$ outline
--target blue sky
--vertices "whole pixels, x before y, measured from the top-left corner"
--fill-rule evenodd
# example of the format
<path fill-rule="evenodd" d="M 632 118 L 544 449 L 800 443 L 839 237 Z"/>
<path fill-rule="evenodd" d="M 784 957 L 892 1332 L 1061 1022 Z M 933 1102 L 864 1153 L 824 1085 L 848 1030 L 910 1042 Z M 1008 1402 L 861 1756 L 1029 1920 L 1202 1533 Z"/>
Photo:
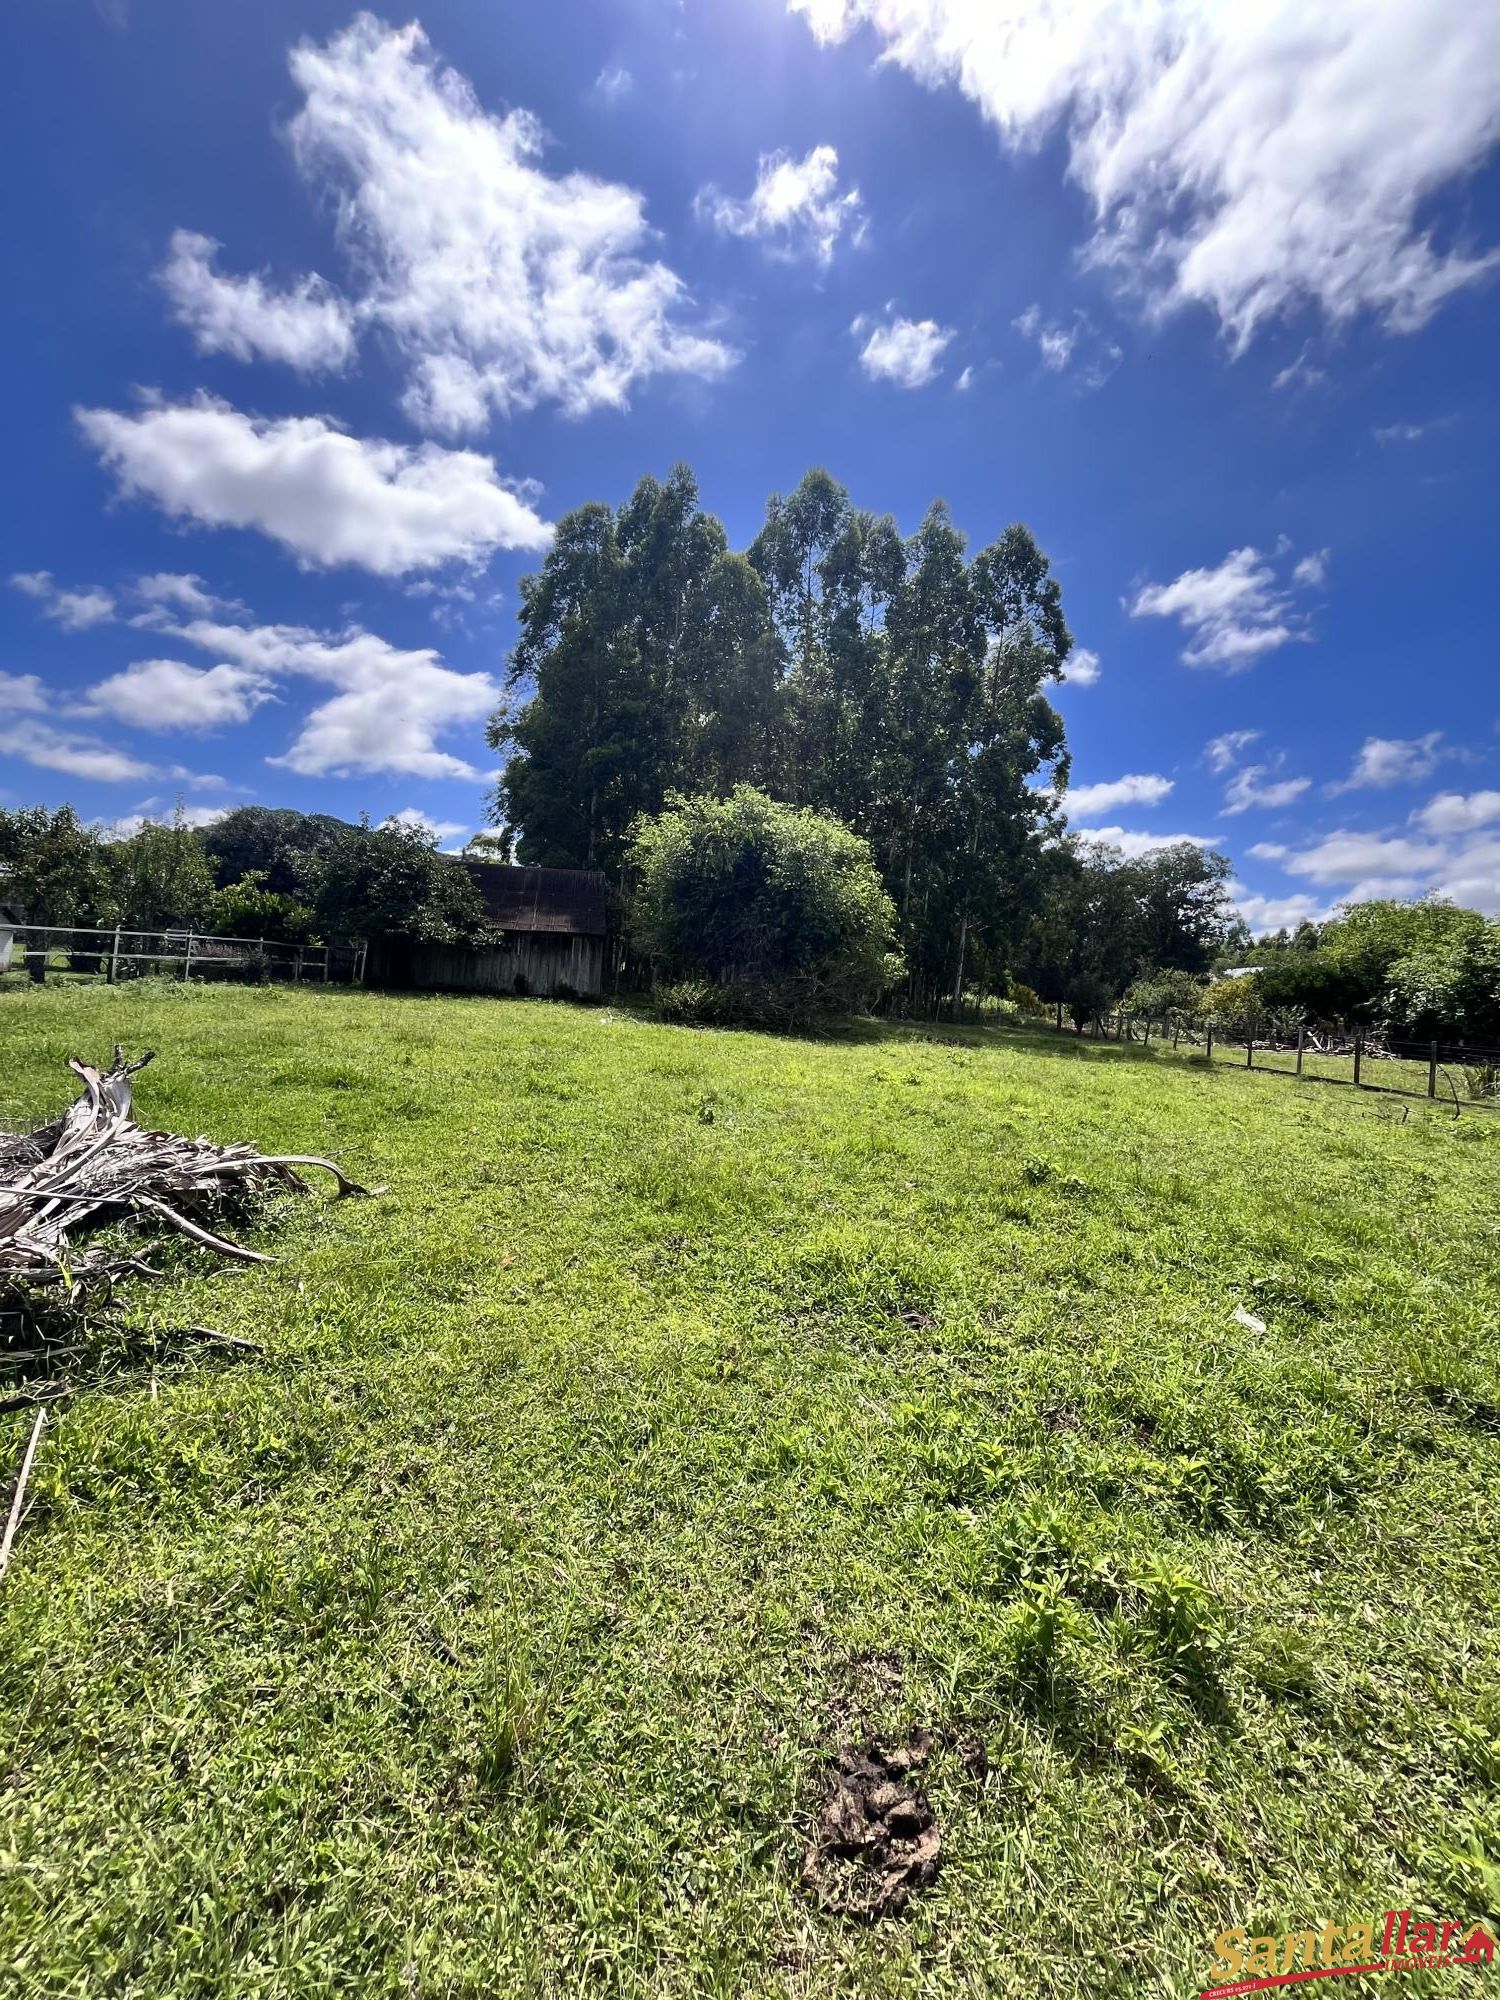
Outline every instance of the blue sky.
<path fill-rule="evenodd" d="M 17 0 L 0 25 L 6 225 L 4 576 L 0 597 L 0 803 L 70 800 L 99 820 L 252 801 L 353 815 L 423 814 L 451 845 L 483 822 L 484 726 L 513 636 L 516 588 L 561 512 L 686 458 L 737 545 L 755 533 L 767 497 L 819 462 L 908 531 L 939 496 L 977 547 L 1019 517 L 1053 559 L 1081 654 L 1059 696 L 1074 753 L 1073 821 L 1128 846 L 1186 834 L 1227 850 L 1256 928 L 1326 911 L 1343 896 L 1436 889 L 1500 910 L 1496 327 L 1500 304 L 1500 11 L 1459 0 L 1329 0 L 1318 8 L 1226 9 L 1207 0 L 1080 0 L 1056 20 L 1040 0 L 432 1 L 416 21 L 305 0 L 224 9 L 181 0 Z"/>

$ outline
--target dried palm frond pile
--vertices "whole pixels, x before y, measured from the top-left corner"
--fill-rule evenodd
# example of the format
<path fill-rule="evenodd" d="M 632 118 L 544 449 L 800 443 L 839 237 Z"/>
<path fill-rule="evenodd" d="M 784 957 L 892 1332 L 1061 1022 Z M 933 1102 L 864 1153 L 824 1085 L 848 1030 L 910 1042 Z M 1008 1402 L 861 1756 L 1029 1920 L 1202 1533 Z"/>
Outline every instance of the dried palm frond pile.
<path fill-rule="evenodd" d="M 125 1275 L 162 1276 L 144 1255 L 150 1236 L 179 1235 L 223 1257 L 256 1264 L 275 1261 L 224 1236 L 224 1215 L 275 1189 L 307 1192 L 299 1167 L 320 1167 L 335 1176 L 340 1196 L 368 1193 L 331 1161 L 313 1156 L 263 1154 L 249 1144 L 226 1145 L 143 1128 L 132 1117 L 132 1079 L 152 1058 L 152 1051 L 130 1063 L 117 1047 L 109 1070 L 70 1060 L 84 1093 L 63 1116 L 27 1135 L 0 1135 L 0 1376 L 11 1394 L 0 1397 L 0 1411 L 57 1397 L 99 1372 L 101 1335 L 123 1360 L 135 1346 L 115 1310 L 116 1280 Z M 198 1339 L 243 1346 L 207 1329 L 185 1330 Z"/>

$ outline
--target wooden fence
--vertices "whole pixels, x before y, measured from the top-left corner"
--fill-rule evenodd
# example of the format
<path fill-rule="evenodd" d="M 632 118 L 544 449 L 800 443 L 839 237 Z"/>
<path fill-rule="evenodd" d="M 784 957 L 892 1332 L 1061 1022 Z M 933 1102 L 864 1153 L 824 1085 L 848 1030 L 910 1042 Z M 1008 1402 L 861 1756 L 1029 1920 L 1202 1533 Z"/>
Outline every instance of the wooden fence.
<path fill-rule="evenodd" d="M 180 978 L 363 984 L 367 950 L 364 942 L 311 945 L 272 939 L 221 937 L 184 929 L 141 931 L 122 928 L 21 926 L 15 926 L 9 964 L 41 983 L 52 971 L 104 979 L 108 984 L 150 973 Z"/>
<path fill-rule="evenodd" d="M 1403 1041 L 1369 1029 L 1311 1025 L 1278 1036 L 1266 1020 L 1236 1026 L 1173 1015 L 1148 1017 L 1121 1009 L 1095 1018 L 1084 1032 L 1090 1038 L 1137 1045 L 1208 1062 L 1229 1063 L 1262 1073 L 1313 1082 L 1343 1084 L 1384 1094 L 1441 1100 L 1460 1106 L 1500 1111 L 1500 1048 L 1434 1040 Z M 1069 1036 L 1060 1004 L 1049 1026 Z"/>

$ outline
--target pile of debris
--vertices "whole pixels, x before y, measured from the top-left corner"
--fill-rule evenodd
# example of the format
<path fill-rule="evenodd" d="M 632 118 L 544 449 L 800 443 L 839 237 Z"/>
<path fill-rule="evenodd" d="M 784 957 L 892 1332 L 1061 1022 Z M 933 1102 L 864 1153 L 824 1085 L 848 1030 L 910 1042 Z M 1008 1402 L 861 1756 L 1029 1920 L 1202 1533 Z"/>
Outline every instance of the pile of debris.
<path fill-rule="evenodd" d="M 149 1236 L 179 1235 L 222 1257 L 255 1264 L 275 1261 L 224 1236 L 224 1218 L 273 1190 L 308 1192 L 298 1168 L 318 1167 L 335 1176 L 340 1196 L 369 1194 L 331 1161 L 316 1156 L 263 1154 L 250 1144 L 221 1144 L 143 1128 L 132 1117 L 132 1078 L 152 1060 L 152 1051 L 129 1063 L 118 1046 L 107 1071 L 73 1059 L 68 1065 L 82 1081 L 83 1093 L 65 1114 L 30 1134 L 0 1135 L 0 1412 L 53 1402 L 120 1366 L 160 1357 L 161 1339 L 128 1327 L 116 1308 L 115 1285 L 123 1275 L 162 1276 L 144 1254 Z M 181 1330 L 181 1338 L 255 1353 L 251 1344 L 196 1326 Z"/>

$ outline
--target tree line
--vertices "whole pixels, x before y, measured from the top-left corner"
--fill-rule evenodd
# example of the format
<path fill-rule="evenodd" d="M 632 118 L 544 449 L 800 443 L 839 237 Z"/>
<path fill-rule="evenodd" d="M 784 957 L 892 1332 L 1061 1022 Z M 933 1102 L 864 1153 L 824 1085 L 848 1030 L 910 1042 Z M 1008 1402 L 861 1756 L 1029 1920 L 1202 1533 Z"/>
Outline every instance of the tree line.
<path fill-rule="evenodd" d="M 285 809 L 241 806 L 207 828 L 190 828 L 180 813 L 172 823 L 147 823 L 126 838 L 115 838 L 66 807 L 0 809 L 0 899 L 18 906 L 29 926 L 63 929 L 122 929 L 133 933 L 192 928 L 216 935 L 297 942 L 394 936 L 441 944 L 489 942 L 489 922 L 474 883 L 423 831 L 390 821 L 379 827 Z"/>
<path fill-rule="evenodd" d="M 859 508 L 827 471 L 811 470 L 788 496 L 775 495 L 748 551 L 732 552 L 723 524 L 702 508 L 692 471 L 680 465 L 663 481 L 646 477 L 621 507 L 592 502 L 563 518 L 541 571 L 521 582 L 520 630 L 488 741 L 507 758 L 492 804 L 522 863 L 603 869 L 622 907 L 628 898 L 632 830 L 680 797 L 728 798 L 741 785 L 831 816 L 867 843 L 896 914 L 905 1003 L 924 1012 L 974 989 L 998 991 L 1023 967 L 1059 998 L 1125 984 L 1142 959 L 1203 969 L 1227 932 L 1226 862 L 1187 846 L 1142 864 L 1102 858 L 1066 840 L 1061 803 L 1069 768 L 1063 721 L 1047 696 L 1073 649 L 1057 581 L 1029 529 L 1015 524 L 974 555 L 939 500 L 907 538 L 890 517 Z M 1091 933 L 1100 899 L 1114 928 L 1108 941 Z"/>

